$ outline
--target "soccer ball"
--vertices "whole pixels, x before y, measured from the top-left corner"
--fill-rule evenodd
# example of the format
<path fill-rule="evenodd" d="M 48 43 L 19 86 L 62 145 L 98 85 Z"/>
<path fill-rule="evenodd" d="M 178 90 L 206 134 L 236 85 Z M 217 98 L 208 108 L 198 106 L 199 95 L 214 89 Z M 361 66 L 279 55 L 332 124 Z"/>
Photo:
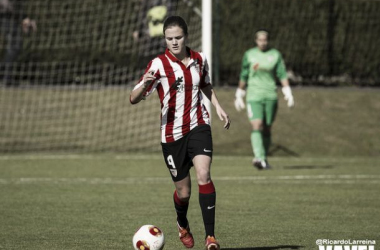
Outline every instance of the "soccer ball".
<path fill-rule="evenodd" d="M 162 250 L 164 247 L 165 241 L 163 232 L 157 227 L 153 225 L 145 225 L 141 227 L 140 227 L 134 235 L 133 240 L 133 246 L 135 250 Z"/>

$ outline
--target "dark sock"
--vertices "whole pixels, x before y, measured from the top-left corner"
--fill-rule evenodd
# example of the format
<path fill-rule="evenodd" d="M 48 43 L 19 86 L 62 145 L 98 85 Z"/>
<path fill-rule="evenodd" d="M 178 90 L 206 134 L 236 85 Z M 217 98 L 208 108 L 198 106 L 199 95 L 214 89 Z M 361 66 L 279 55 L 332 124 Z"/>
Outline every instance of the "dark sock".
<path fill-rule="evenodd" d="M 269 151 L 271 144 L 271 133 L 264 133 L 263 136 L 263 142 L 265 151 L 265 155 L 267 156 L 269 155 Z"/>
<path fill-rule="evenodd" d="M 177 215 L 177 219 L 179 226 L 185 228 L 188 226 L 187 215 L 187 214 L 189 203 L 188 201 L 185 202 L 180 200 L 180 199 L 178 196 L 176 191 L 174 191 L 173 200 L 174 198 L 174 204 Z"/>
<path fill-rule="evenodd" d="M 209 236 L 214 236 L 215 218 L 215 213 L 216 195 L 215 188 L 212 181 L 211 182 L 205 185 L 199 185 L 199 201 L 202 212 L 203 219 L 206 233 L 206 237 Z"/>

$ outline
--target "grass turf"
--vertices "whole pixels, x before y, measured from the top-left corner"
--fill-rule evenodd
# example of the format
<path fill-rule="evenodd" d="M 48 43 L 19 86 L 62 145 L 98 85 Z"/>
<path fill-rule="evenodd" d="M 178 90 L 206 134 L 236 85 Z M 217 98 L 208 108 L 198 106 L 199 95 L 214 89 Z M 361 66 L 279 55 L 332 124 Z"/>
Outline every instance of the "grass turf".
<path fill-rule="evenodd" d="M 380 148 L 380 115 L 380 91 L 376 89 L 338 88 L 300 88 L 292 88 L 296 105 L 292 110 L 287 107 L 280 90 L 279 93 L 279 107 L 276 119 L 272 128 L 272 138 L 273 144 L 269 152 L 276 156 L 328 156 L 332 157 L 341 156 L 379 156 Z M 251 128 L 245 111 L 238 113 L 233 106 L 234 94 L 235 89 L 216 89 L 217 93 L 221 103 L 231 117 L 232 123 L 229 133 L 224 133 L 221 125 L 214 112 L 213 130 L 215 151 L 224 154 L 245 155 L 252 154 L 250 139 Z"/>
<path fill-rule="evenodd" d="M 155 224 L 164 231 L 166 238 L 166 250 L 184 249 L 177 237 L 172 196 L 174 188 L 163 161 L 160 155 L 135 155 L 131 156 L 117 155 L 31 155 L 0 155 L 0 195 L 1 199 L 0 214 L 0 249 L 132 249 L 131 239 L 137 228 L 144 224 Z M 316 239 L 368 239 L 380 241 L 379 231 L 380 183 L 380 158 L 361 157 L 337 158 L 273 157 L 269 160 L 276 168 L 272 171 L 260 172 L 250 166 L 251 157 L 216 156 L 213 162 L 212 173 L 217 192 L 217 221 L 216 232 L 223 250 L 318 249 L 315 243 Z M 203 249 L 203 225 L 197 197 L 197 185 L 193 181 L 193 195 L 190 202 L 189 219 L 196 242 L 195 249 Z"/>
<path fill-rule="evenodd" d="M 160 151 L 159 104 L 156 94 L 138 105 L 130 105 L 129 98 L 130 89 L 125 87 L 94 88 L 68 86 L 70 87 L 0 88 L 0 153 L 50 152 L 69 152 L 82 153 L 105 152 L 145 152 Z M 270 151 L 275 156 L 353 156 L 379 156 L 380 148 L 380 91 L 376 89 L 338 88 L 299 88 L 293 88 L 296 105 L 294 109 L 287 109 L 281 92 L 279 90 L 279 108 L 277 117 L 273 127 L 273 146 Z M 233 106 L 235 88 L 217 88 L 216 91 L 221 103 L 232 119 L 231 129 L 226 133 L 213 108 L 213 136 L 216 153 L 231 155 L 252 155 L 250 140 L 251 129 L 245 111 L 238 113 Z"/>

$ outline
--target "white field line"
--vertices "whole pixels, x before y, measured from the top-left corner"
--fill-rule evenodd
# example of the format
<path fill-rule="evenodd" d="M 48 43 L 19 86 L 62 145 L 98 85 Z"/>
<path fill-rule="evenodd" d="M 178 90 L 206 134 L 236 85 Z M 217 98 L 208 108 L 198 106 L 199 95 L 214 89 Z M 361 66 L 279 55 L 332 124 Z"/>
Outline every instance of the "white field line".
<path fill-rule="evenodd" d="M 158 153 L 146 154 L 142 154 L 139 153 L 135 154 L 102 154 L 98 155 L 94 154 L 14 154 L 0 155 L 0 161 L 25 160 L 89 160 L 104 159 L 127 160 L 163 160 L 162 154 Z M 271 157 L 269 162 L 279 162 L 289 164 L 296 162 L 300 162 L 304 164 L 309 163 L 315 163 L 316 162 L 325 164 L 330 163 L 328 164 L 338 163 L 342 164 L 347 163 L 353 163 L 364 162 L 368 161 L 368 157 L 340 157 L 336 158 L 322 157 Z M 238 158 L 241 160 L 247 161 L 247 165 L 251 164 L 252 157 L 248 156 L 233 156 L 215 155 L 213 160 L 229 160 L 234 161 Z M 376 161 L 380 168 L 380 157 L 371 157 L 371 162 Z"/>
<path fill-rule="evenodd" d="M 57 154 L 48 155 L 42 154 L 30 154 L 32 155 L 24 154 L 19 155 L 15 154 L 16 155 L 0 155 L 0 161 L 24 160 L 89 160 L 104 159 L 127 160 L 136 160 L 155 159 L 153 160 L 163 159 L 162 155 L 156 154 L 142 154 L 120 155 L 114 155 L 110 154 L 110 155 L 105 154 L 95 155 L 68 154 L 61 154 L 63 155 Z"/>
<path fill-rule="evenodd" d="M 235 176 L 213 177 L 213 181 L 224 182 L 232 181 L 238 183 L 242 182 L 261 183 L 273 183 L 296 184 L 355 184 L 359 183 L 364 184 L 380 184 L 380 175 L 297 175 L 293 176 Z M 24 178 L 0 178 L 0 185 L 17 184 L 102 184 L 123 185 L 134 184 L 165 183 L 172 184 L 170 177 L 137 177 L 115 178 L 32 178 L 26 177 Z"/>

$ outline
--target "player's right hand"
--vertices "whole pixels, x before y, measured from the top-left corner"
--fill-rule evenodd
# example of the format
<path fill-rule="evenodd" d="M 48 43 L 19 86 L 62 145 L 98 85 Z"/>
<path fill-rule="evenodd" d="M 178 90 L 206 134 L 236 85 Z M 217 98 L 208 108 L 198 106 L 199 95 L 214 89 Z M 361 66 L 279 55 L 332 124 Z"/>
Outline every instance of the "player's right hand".
<path fill-rule="evenodd" d="M 144 75 L 143 79 L 145 87 L 149 86 L 156 78 L 154 75 L 154 71 L 152 70 L 150 71 L 149 71 Z"/>
<path fill-rule="evenodd" d="M 239 112 L 244 109 L 245 109 L 244 96 L 245 98 L 246 91 L 242 89 L 238 88 L 237 89 L 235 95 L 235 99 L 234 104 L 237 111 Z"/>
<path fill-rule="evenodd" d="M 287 102 L 287 106 L 290 108 L 294 107 L 295 103 L 294 102 L 294 98 L 292 94 L 292 92 L 290 86 L 286 86 L 282 88 L 282 93 L 283 91 L 285 101 Z"/>

